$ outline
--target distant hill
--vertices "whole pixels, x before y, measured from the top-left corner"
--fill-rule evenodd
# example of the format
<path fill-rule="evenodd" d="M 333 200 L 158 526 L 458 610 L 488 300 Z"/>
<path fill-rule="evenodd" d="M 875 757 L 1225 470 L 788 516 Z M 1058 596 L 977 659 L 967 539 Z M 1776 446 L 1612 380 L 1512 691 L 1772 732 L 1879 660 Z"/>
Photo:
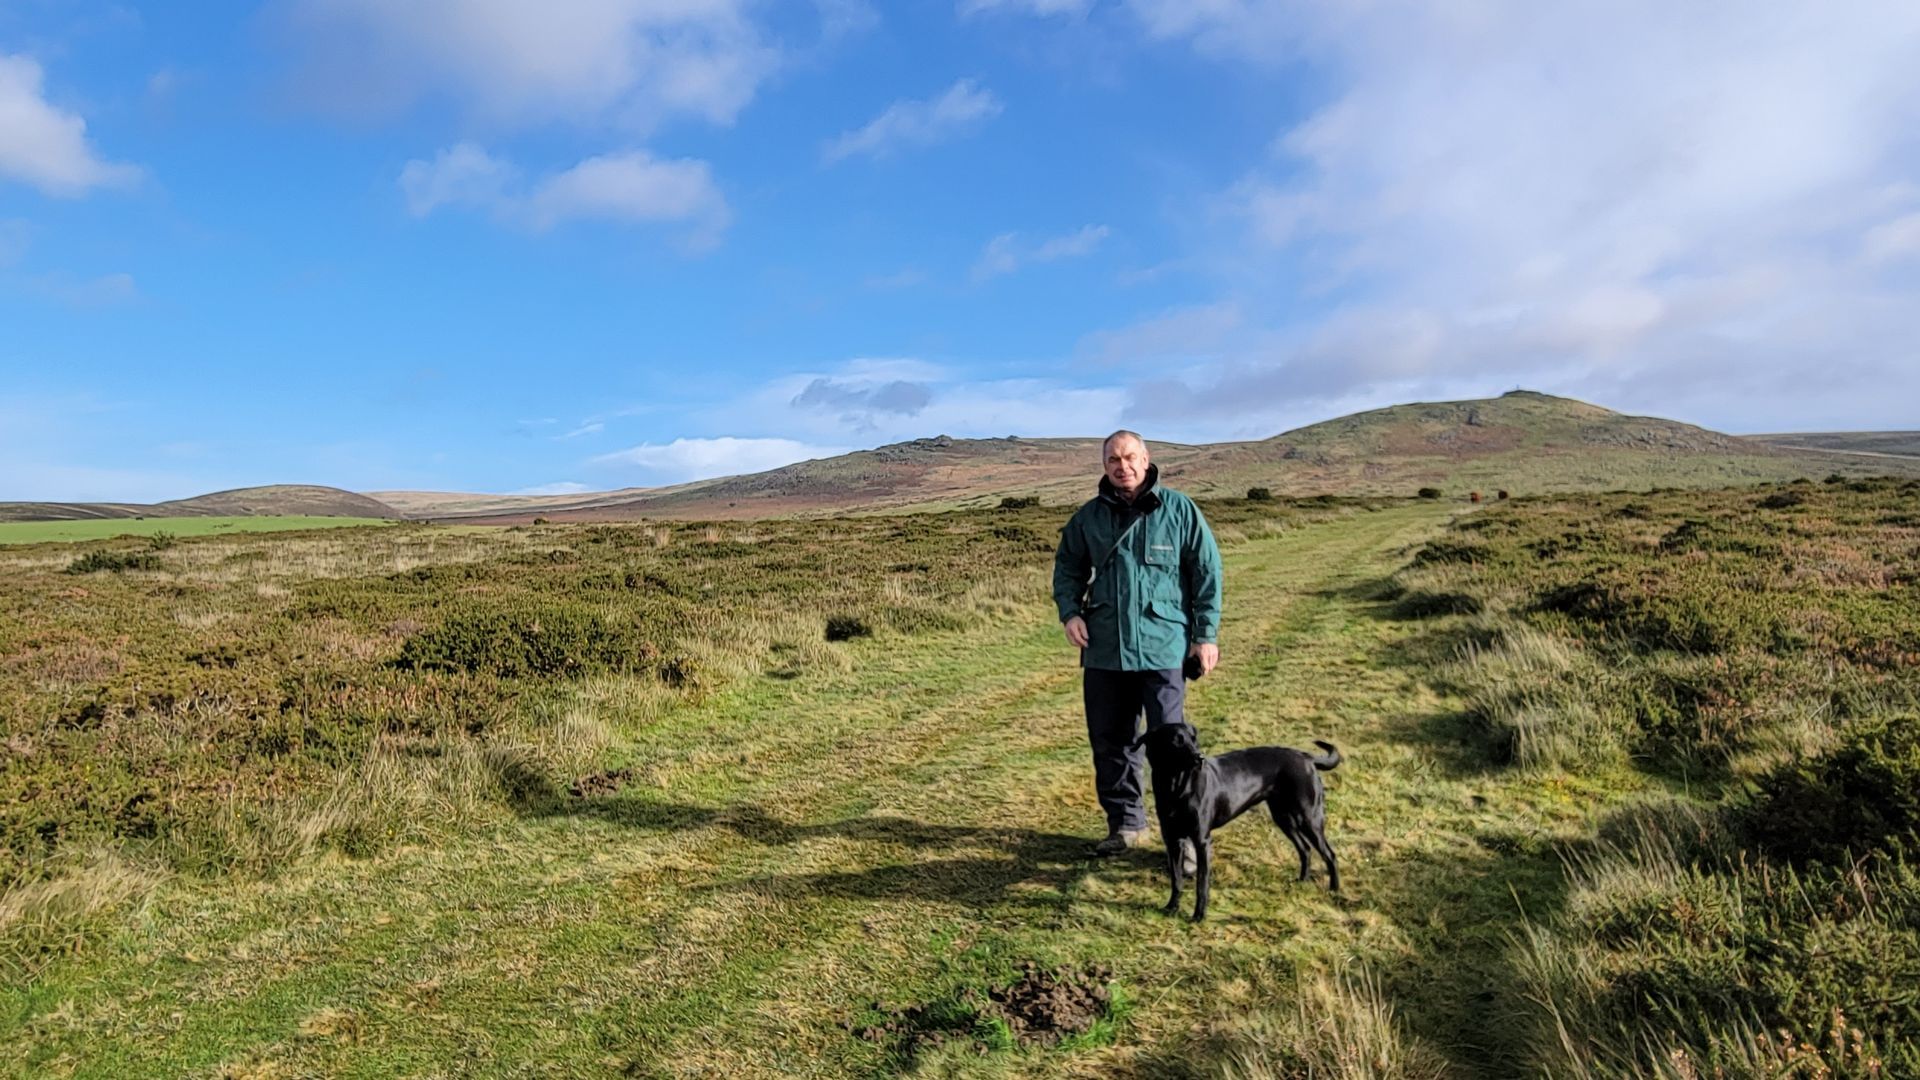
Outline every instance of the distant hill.
<path fill-rule="evenodd" d="M 1493 399 L 1399 405 L 1345 416 L 1256 441 L 1193 445 L 1149 441 L 1165 480 L 1183 490 L 1202 495 L 1238 495 L 1257 485 L 1282 495 L 1411 494 L 1426 486 L 1463 498 L 1468 491 L 1527 493 L 1666 487 L 1713 487 L 1834 474 L 1920 476 L 1920 433 L 1841 433 L 1736 437 L 1671 420 L 1627 415 L 1584 402 L 1528 391 L 1514 391 Z M 546 496 L 390 491 L 359 495 L 333 488 L 291 485 L 240 489 L 155 505 L 23 503 L 0 504 L 0 521 L 207 515 L 320 515 L 495 523 L 532 521 L 617 521 L 651 517 L 730 518 L 902 511 L 992 505 L 1007 496 L 1037 496 L 1049 503 L 1075 503 L 1091 495 L 1099 474 L 1098 437 L 956 439 L 943 434 L 763 471 L 664 487 Z"/>
<path fill-rule="evenodd" d="M 1517 390 L 1494 399 L 1402 405 L 1345 416 L 1258 441 L 1199 445 L 1152 442 L 1154 457 L 1167 481 L 1195 494 L 1239 494 L 1256 485 L 1284 494 L 1409 494 L 1429 485 L 1463 497 L 1468 490 L 1521 493 L 1663 487 L 1709 487 L 1839 473 L 1920 475 L 1920 463 L 1819 450 L 1787 449 L 1664 419 L 1626 415 L 1580 401 Z M 726 518 L 991 505 L 1007 495 L 1037 495 L 1047 502 L 1075 502 L 1090 495 L 1098 478 L 1098 438 L 955 439 L 940 435 L 756 473 L 634 492 L 552 497 L 536 509 L 470 495 L 451 516 L 473 521 L 523 521 L 539 515 L 553 521 L 624 520 L 641 517 Z"/>
<path fill-rule="evenodd" d="M 1889 432 L 1793 433 L 1752 435 L 1743 438 L 1783 449 L 1812 449 L 1843 453 L 1920 458 L 1920 431 Z"/>
<path fill-rule="evenodd" d="M 337 488 L 311 485 L 270 485 L 229 490 L 155 504 L 14 502 L 0 504 L 0 521 L 47 521 L 151 517 L 250 516 L 317 516 L 397 519 L 406 516 L 398 510 L 374 498 Z"/>

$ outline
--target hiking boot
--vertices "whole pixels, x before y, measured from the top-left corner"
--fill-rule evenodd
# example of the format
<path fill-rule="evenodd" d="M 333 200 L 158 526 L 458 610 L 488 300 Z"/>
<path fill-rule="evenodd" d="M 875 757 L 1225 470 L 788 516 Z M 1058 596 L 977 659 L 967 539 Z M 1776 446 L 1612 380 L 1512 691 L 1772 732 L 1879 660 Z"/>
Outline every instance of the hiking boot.
<path fill-rule="evenodd" d="M 1146 841 L 1149 832 L 1145 828 L 1138 830 L 1115 830 L 1093 847 L 1093 854 L 1099 856 L 1114 856 L 1132 848 L 1141 847 Z"/>
<path fill-rule="evenodd" d="M 1183 875 L 1190 877 L 1197 873 L 1197 859 L 1194 844 L 1190 839 L 1181 839 L 1180 844 Z"/>

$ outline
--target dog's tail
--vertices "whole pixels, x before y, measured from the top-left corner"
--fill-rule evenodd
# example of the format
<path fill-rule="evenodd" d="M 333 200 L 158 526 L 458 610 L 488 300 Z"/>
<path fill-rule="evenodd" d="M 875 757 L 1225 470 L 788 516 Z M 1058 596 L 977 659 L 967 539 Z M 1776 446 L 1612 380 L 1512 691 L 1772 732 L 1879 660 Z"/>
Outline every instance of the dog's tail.
<path fill-rule="evenodd" d="M 1335 745 L 1325 741 L 1315 740 L 1315 745 L 1321 748 L 1325 753 L 1318 756 L 1311 756 L 1309 759 L 1316 770 L 1327 771 L 1334 769 L 1343 762 L 1343 757 Z"/>

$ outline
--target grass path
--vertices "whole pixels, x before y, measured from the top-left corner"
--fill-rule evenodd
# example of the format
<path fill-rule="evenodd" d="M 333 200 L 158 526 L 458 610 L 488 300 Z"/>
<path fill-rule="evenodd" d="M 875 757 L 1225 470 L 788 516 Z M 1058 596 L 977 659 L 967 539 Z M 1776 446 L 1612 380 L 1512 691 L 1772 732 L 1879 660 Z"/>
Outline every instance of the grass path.
<path fill-rule="evenodd" d="M 1438 1046 L 1466 1076 L 1519 1075 L 1496 1017 L 1509 991 L 1501 957 L 1520 905 L 1551 907 L 1561 875 L 1547 841 L 1584 832 L 1597 805 L 1618 799 L 1629 778 L 1485 773 L 1445 735 L 1451 705 L 1426 689 L 1417 660 L 1428 625 L 1389 620 L 1371 588 L 1442 522 L 1429 507 L 1372 512 L 1236 545 L 1229 551 L 1224 666 L 1190 693 L 1189 712 L 1210 748 L 1331 738 L 1348 757 L 1330 785 L 1330 837 L 1343 858 L 1344 899 L 1292 882 L 1294 852 L 1272 827 L 1250 817 L 1220 833 L 1213 919 L 1199 927 L 1159 915 L 1166 882 L 1154 855 L 1098 864 L 1082 854 L 1101 829 L 1079 715 L 1078 674 L 1044 603 L 1016 621 L 959 633 L 859 644 L 851 671 L 740 683 L 633 735 L 621 752 L 635 779 L 614 795 L 582 800 L 533 794 L 520 817 L 454 845 L 312 864 L 268 883 L 164 884 L 122 933 L 25 988 L 0 991 L 0 1042 L 27 1048 L 16 1075 L 451 1076 L 849 1076 L 888 1072 L 888 1051 L 848 1036 L 841 1023 L 869 1004 L 910 1005 L 1005 979 L 1021 960 L 1109 964 L 1133 1008 L 1112 1046 L 924 1058 L 928 1073 L 963 1075 L 1201 1076 L 1256 1015 L 1292 1009 L 1295 974 L 1363 963 L 1378 975 L 1410 1032 Z"/>

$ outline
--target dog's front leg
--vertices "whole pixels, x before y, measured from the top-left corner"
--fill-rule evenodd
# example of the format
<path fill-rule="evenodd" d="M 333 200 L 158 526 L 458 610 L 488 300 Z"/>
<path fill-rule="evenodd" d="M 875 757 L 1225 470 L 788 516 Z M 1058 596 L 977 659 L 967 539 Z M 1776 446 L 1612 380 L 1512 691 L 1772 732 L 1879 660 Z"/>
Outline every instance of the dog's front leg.
<path fill-rule="evenodd" d="M 1211 861 L 1211 838 L 1210 833 L 1195 841 L 1196 855 L 1196 906 L 1192 921 L 1201 922 L 1206 916 L 1210 895 Z"/>
<path fill-rule="evenodd" d="M 1163 827 L 1163 837 L 1166 846 L 1168 867 L 1171 883 L 1171 896 L 1163 911 L 1170 916 L 1179 912 L 1181 905 L 1183 870 L 1179 839 Z"/>

